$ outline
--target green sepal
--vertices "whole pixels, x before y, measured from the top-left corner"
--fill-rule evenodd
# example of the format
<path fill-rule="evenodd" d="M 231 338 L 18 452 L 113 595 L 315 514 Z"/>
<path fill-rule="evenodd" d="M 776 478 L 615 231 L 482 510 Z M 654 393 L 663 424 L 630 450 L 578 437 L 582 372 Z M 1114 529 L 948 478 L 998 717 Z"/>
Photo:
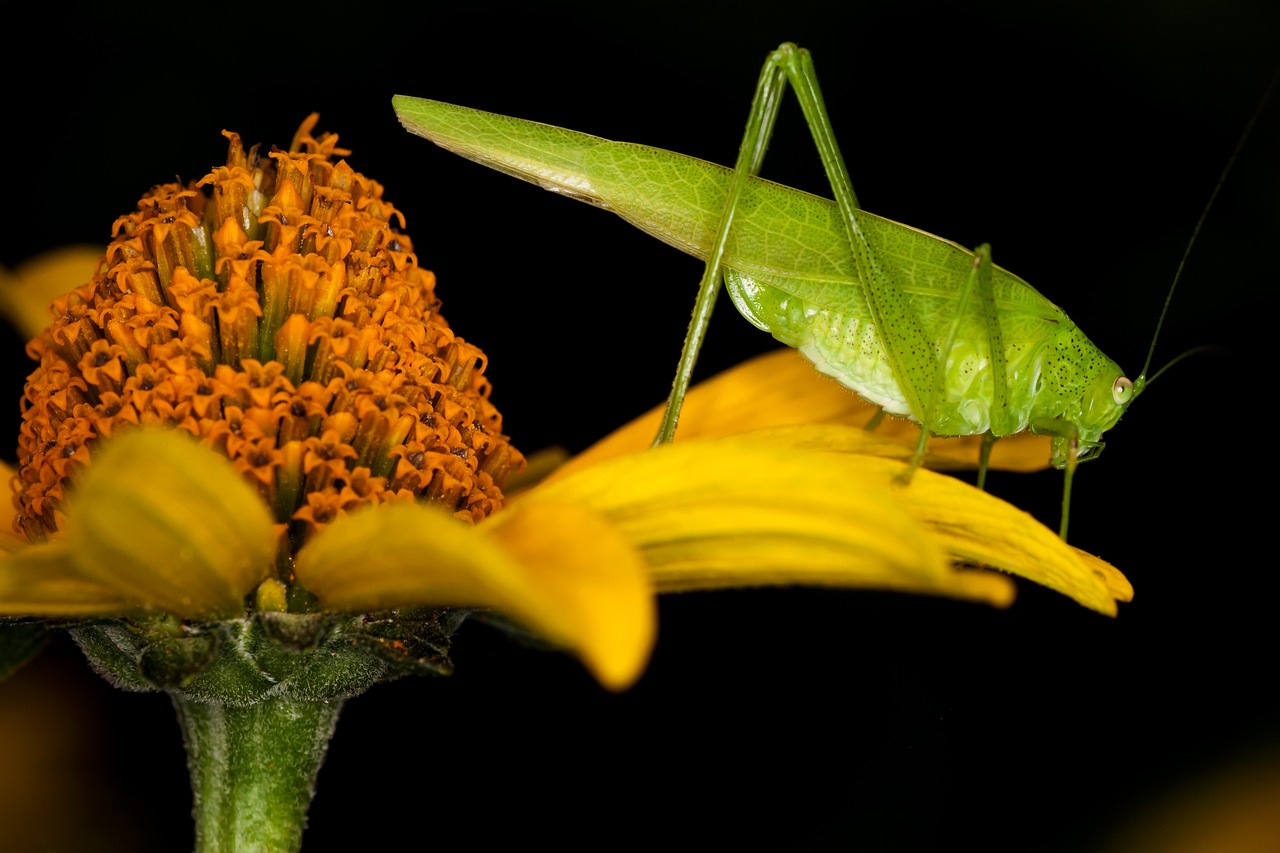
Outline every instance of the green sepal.
<path fill-rule="evenodd" d="M 498 611 L 487 610 L 473 612 L 472 620 L 500 631 L 509 639 L 530 650 L 543 651 L 561 651 L 561 647 L 537 634 Z"/>
<path fill-rule="evenodd" d="M 448 656 L 451 637 L 467 615 L 468 610 L 413 608 L 370 615 L 249 613 L 240 618 L 214 622 L 184 622 L 171 615 L 81 623 L 68 628 L 96 670 L 118 687 L 129 690 L 168 692 L 179 715 L 192 783 L 198 853 L 235 853 L 246 848 L 297 851 L 318 772 L 344 701 L 378 682 L 412 674 L 450 674 L 453 668 Z"/>
<path fill-rule="evenodd" d="M 78 625 L 69 630 L 97 672 L 121 689 L 136 691 L 168 691 L 196 701 L 240 707 L 275 698 L 303 701 L 330 701 L 353 697 L 378 682 L 410 675 L 449 675 L 453 670 L 448 655 L 451 636 L 468 611 L 417 609 L 366 615 L 258 613 L 232 620 L 204 623 L 184 622 L 168 617 L 146 620 L 106 620 Z"/>
<path fill-rule="evenodd" d="M 199 672 L 212 662 L 219 651 L 219 639 L 217 633 L 209 633 L 162 639 L 150 643 L 144 648 L 138 660 L 138 666 L 144 678 L 150 683 L 162 689 L 179 686 L 194 672 Z"/>
<path fill-rule="evenodd" d="M 371 613 L 364 617 L 360 632 L 352 636 L 355 641 L 389 665 L 387 680 L 410 675 L 451 675 L 454 667 L 448 656 L 452 636 L 471 612 L 465 609 L 406 608 L 399 610 Z"/>
<path fill-rule="evenodd" d="M 134 692 L 145 692 L 159 690 L 157 686 L 147 680 L 139 663 L 146 646 L 129 622 L 121 619 L 113 619 L 97 622 L 84 623 L 68 628 L 69 633 L 85 655 L 94 671 L 118 689 Z"/>
<path fill-rule="evenodd" d="M 51 629 L 42 621 L 18 621 L 0 620 L 0 680 L 4 680 L 43 649 L 51 634 Z"/>

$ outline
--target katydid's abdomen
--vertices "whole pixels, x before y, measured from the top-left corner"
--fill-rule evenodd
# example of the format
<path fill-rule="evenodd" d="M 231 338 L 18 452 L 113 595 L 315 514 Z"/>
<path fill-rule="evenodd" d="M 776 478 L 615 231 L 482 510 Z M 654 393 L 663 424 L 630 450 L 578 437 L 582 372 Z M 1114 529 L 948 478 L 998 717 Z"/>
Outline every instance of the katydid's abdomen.
<path fill-rule="evenodd" d="M 861 210 L 853 212 L 881 273 L 901 295 L 900 313 L 912 316 L 933 352 L 890 354 L 883 329 L 878 330 L 836 202 L 752 176 L 739 197 L 723 258 L 725 281 L 738 310 L 752 323 L 807 356 L 818 369 L 890 413 L 914 418 L 934 435 L 1011 434 L 1032 427 L 1054 433 L 1053 465 L 1065 464 L 1067 439 L 1080 441 L 1082 459 L 1097 438 L 1117 420 L 1131 398 L 1119 367 L 1100 352 L 1058 307 L 1022 279 L 998 267 L 991 268 L 991 310 L 962 286 L 974 268 L 975 254 L 954 243 Z M 695 257 L 706 259 L 726 204 L 733 170 L 685 155 L 428 100 L 398 96 L 392 101 L 407 128 L 462 156 L 557 192 L 611 210 L 642 230 Z M 904 383 L 903 363 L 924 366 Z M 936 388 L 933 372 L 941 357 L 941 383 Z M 920 386 L 927 386 L 929 406 L 921 406 Z"/>

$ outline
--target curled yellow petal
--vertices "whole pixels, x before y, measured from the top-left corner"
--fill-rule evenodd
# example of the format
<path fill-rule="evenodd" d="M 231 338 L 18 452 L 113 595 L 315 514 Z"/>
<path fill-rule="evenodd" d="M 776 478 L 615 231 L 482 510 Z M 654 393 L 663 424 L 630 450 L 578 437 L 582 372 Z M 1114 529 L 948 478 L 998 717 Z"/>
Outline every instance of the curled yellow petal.
<path fill-rule="evenodd" d="M 832 379 L 820 373 L 793 349 L 785 348 L 753 358 L 693 387 L 685 397 L 676 440 L 733 435 L 792 425 L 833 424 L 863 427 L 881 411 Z M 576 456 L 552 476 L 558 477 L 618 455 L 648 448 L 660 424 L 662 405 L 635 419 Z M 1048 468 L 1049 438 L 1024 432 L 997 441 L 992 448 L 989 467 L 998 470 L 1033 471 Z M 980 435 L 930 439 L 928 466 L 941 468 L 976 468 L 982 439 Z M 882 447 L 915 450 L 920 427 L 906 418 L 886 417 L 869 433 L 882 441 Z"/>
<path fill-rule="evenodd" d="M 126 598 L 188 618 L 210 618 L 234 614 L 243 609 L 245 596 L 274 568 L 277 535 L 270 514 L 255 490 L 243 481 L 224 456 L 197 444 L 189 435 L 165 429 L 135 429 L 105 443 L 76 483 L 68 508 L 64 542 L 80 576 L 115 591 Z"/>
<path fill-rule="evenodd" d="M 52 322 L 48 307 L 54 299 L 89 281 L 103 257 L 103 248 L 99 246 L 74 245 L 39 255 L 20 264 L 10 273 L 0 269 L 0 313 L 28 339 L 36 336 Z"/>
<path fill-rule="evenodd" d="M 343 517 L 319 533 L 298 554 L 296 569 L 299 582 L 317 597 L 322 608 L 352 611 L 387 609 L 416 605 L 491 608 L 499 610 L 546 639 L 574 650 L 603 685 L 616 689 L 628 686 L 641 672 L 654 640 L 653 596 L 638 555 L 597 516 L 581 508 L 554 506 L 508 508 L 477 530 L 434 508 L 411 504 L 389 504 Z"/>
<path fill-rule="evenodd" d="M 1001 576 L 954 570 L 932 535 L 892 495 L 882 468 L 866 464 L 875 457 L 820 452 L 778 444 L 761 444 L 735 439 L 681 441 L 649 451 L 618 457 L 537 486 L 514 503 L 518 508 L 544 501 L 587 505 L 604 515 L 644 556 L 660 592 L 759 585 L 808 584 L 893 589 L 984 600 L 1001 606 L 1012 599 L 1012 585 Z"/>
<path fill-rule="evenodd" d="M 2 500 L 0 504 L 0 554 L 12 553 L 28 545 L 27 539 L 16 531 L 14 524 L 16 513 L 16 506 L 12 500 Z M 0 460 L 0 479 L 7 483 L 12 481 L 16 473 L 14 467 Z"/>
<path fill-rule="evenodd" d="M 1118 602 L 1130 602 L 1133 598 L 1134 592 L 1131 582 L 1116 568 L 1100 558 L 1079 549 L 1073 549 L 1078 557 L 1101 579 L 1108 592 Z"/>
<path fill-rule="evenodd" d="M 535 582 L 553 592 L 574 623 L 573 647 L 603 686 L 617 690 L 630 686 L 643 670 L 653 646 L 657 622 L 653 588 L 646 565 L 637 551 L 601 515 L 581 507 L 551 503 L 532 503 L 526 506 L 512 507 L 492 517 L 478 529 L 501 544 L 535 577 Z"/>
<path fill-rule="evenodd" d="M 565 464 L 571 457 L 564 447 L 554 446 L 542 449 L 527 456 L 525 467 L 509 476 L 503 491 L 509 499 L 546 479 Z"/>
<path fill-rule="evenodd" d="M 1131 586 L 1127 597 L 1112 594 L 1128 583 L 1118 571 L 1096 557 L 1082 558 L 1082 552 L 1071 546 L 1029 514 L 993 496 L 951 477 L 923 469 L 917 470 L 911 482 L 897 488 L 897 497 L 919 521 L 927 524 L 955 561 L 1007 571 L 1055 590 L 1096 611 L 1113 616 L 1117 614 L 1116 600 L 1131 597 Z M 886 478 L 895 478 L 906 467 L 892 460 L 868 459 L 868 464 L 881 467 Z"/>
<path fill-rule="evenodd" d="M 1116 615 L 1116 601 L 1130 601 L 1134 591 L 1125 576 L 1103 560 L 1072 547 L 1029 514 L 962 481 L 919 468 L 907 486 L 897 483 L 910 452 L 890 452 L 864 430 L 838 425 L 820 424 L 763 430 L 741 436 L 738 440 L 855 455 L 867 454 L 862 465 L 865 472 L 893 487 L 893 495 L 917 521 L 927 525 L 938 543 L 956 563 L 996 569 L 1018 575 L 1061 592 L 1085 606 L 1108 615 Z"/>
<path fill-rule="evenodd" d="M 909 444 L 876 431 L 829 423 L 779 426 L 744 433 L 740 437 L 753 443 L 776 444 L 807 449 L 867 455 L 908 462 L 915 454 L 915 439 Z M 960 462 L 953 446 L 949 453 L 937 453 L 942 442 L 931 441 L 927 450 L 923 466 L 935 470 L 955 470 L 973 468 L 972 464 Z"/>

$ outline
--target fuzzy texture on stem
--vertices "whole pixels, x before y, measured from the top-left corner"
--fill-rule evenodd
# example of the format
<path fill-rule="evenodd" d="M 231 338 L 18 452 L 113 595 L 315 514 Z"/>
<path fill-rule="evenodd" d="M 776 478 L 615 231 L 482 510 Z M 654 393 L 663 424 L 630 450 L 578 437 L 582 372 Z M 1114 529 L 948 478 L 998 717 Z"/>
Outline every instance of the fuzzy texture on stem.
<path fill-rule="evenodd" d="M 197 853 L 234 853 L 251 849 L 283 853 L 299 850 L 317 774 L 344 702 L 340 701 L 295 701 L 278 698 L 241 707 L 195 701 L 178 692 L 171 693 L 186 744 L 192 787 Z"/>

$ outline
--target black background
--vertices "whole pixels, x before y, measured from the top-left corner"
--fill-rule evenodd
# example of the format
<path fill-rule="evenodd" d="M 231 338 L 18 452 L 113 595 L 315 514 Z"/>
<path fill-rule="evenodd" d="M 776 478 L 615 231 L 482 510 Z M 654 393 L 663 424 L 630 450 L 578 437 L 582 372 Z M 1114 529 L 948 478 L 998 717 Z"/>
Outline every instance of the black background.
<path fill-rule="evenodd" d="M 201 176 L 226 155 L 221 129 L 282 146 L 313 109 L 405 216 L 421 263 L 437 272 L 445 313 L 457 332 L 483 346 L 507 430 L 526 452 L 557 443 L 576 451 L 664 397 L 701 267 L 611 216 L 459 159 L 400 129 L 388 101 L 396 92 L 434 98 L 731 162 L 761 60 L 783 39 L 811 48 L 859 199 L 868 209 L 968 245 L 991 241 L 997 259 L 1064 307 L 1102 349 L 1135 373 L 1144 358 L 1158 310 L 1196 219 L 1278 61 L 1280 18 L 1267 2 L 894 2 L 825 4 L 792 0 L 775 8 L 745 4 L 557 4 L 519 7 L 391 4 L 125 6 L 49 18 L 8 34 L 33 46 L 32 58 L 3 57 L 3 265 L 70 242 L 106 243 L 111 223 L 152 183 Z M 1195 792 L 1258 766 L 1276 786 L 1280 712 L 1270 694 L 1275 682 L 1274 555 L 1273 351 L 1280 174 L 1280 103 L 1261 119 L 1192 253 L 1155 361 L 1204 343 L 1226 352 L 1188 360 L 1161 380 L 1108 436 L 1109 450 L 1077 477 L 1072 542 L 1111 561 L 1131 578 L 1137 595 L 1113 621 L 1024 582 L 1011 610 L 857 591 L 779 590 L 698 594 L 662 599 L 660 641 L 648 672 L 628 694 L 605 694 L 571 658 L 523 648 L 479 624 L 462 629 L 453 678 L 381 684 L 348 704 L 322 771 L 304 849 L 553 843 L 577 849 L 671 842 L 806 849 L 1075 851 L 1104 848 L 1148 815 L 1191 814 Z M 189 850 L 189 795 L 179 733 L 164 696 L 119 693 L 91 675 L 73 646 L 60 641 L 0 690 L 0 738 L 49 748 L 0 755 L 0 816 L 0 838 L 39 825 L 69 850 Z M 826 193 L 797 108 L 787 103 L 764 175 Z M 698 372 L 707 376 L 775 343 L 721 306 Z M 995 477 L 991 490 L 1056 525 L 1059 473 Z M 11 410 L 0 437 L 12 448 L 25 361 L 19 340 L 4 339 Z"/>

